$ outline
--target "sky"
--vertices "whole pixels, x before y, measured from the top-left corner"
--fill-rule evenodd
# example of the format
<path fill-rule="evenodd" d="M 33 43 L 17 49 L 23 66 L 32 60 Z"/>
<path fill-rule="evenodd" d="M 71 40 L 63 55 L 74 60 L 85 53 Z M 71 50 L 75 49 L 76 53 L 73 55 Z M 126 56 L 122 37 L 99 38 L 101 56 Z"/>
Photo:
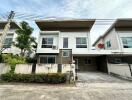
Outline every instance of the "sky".
<path fill-rule="evenodd" d="M 127 18 L 132 18 L 132 0 L 0 0 L 0 17 L 6 14 L 12 10 L 16 12 L 16 16 L 21 14 L 34 15 L 40 15 L 44 18 L 83 18 L 102 19 L 108 19 Z M 107 24 L 100 25 L 100 22 L 97 20 L 90 33 L 91 39 L 91 43 L 92 43 L 101 35 L 109 28 L 113 21 L 106 25 Z M 33 28 L 34 26 L 34 30 L 35 30 L 33 34 L 36 37 L 38 37 L 39 31 L 38 27 L 35 25 L 34 21 L 30 20 L 28 20 L 28 21 Z M 24 20 L 24 19 L 18 19 L 15 21 L 19 21 Z"/>

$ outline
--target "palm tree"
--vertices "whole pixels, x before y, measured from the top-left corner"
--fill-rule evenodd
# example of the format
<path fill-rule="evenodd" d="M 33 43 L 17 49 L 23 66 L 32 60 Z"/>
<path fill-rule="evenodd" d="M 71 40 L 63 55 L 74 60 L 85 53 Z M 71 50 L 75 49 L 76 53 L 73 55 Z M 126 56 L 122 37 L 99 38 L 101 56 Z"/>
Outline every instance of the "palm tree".
<path fill-rule="evenodd" d="M 31 36 L 32 32 L 33 32 L 33 28 L 29 26 L 30 25 L 26 22 L 24 21 L 20 23 L 20 27 L 22 27 L 16 30 L 17 35 L 16 42 L 13 44 L 21 50 L 21 56 L 25 56 L 25 53 L 32 50 L 33 47 L 34 49 L 34 46 L 32 44 L 36 45 L 35 38 Z"/>

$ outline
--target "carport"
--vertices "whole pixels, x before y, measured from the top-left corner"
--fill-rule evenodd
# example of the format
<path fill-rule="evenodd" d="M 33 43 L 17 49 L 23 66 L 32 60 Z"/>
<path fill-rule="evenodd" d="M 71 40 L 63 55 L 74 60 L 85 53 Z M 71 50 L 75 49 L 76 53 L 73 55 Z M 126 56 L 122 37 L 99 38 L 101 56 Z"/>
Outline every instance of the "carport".
<path fill-rule="evenodd" d="M 98 71 L 108 73 L 107 64 L 107 56 L 101 55 L 90 55 L 86 56 L 88 55 L 82 55 L 84 56 L 80 55 L 82 56 L 77 55 L 75 56 L 74 54 L 73 58 L 75 62 L 76 68 L 77 71 L 80 72 L 97 72 Z"/>

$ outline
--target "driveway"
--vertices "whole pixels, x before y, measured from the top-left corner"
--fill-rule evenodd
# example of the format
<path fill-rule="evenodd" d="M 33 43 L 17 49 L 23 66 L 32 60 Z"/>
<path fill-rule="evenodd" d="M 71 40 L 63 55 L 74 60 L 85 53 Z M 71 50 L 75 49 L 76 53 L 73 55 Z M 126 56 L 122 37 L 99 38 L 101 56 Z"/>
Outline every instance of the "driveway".
<path fill-rule="evenodd" d="M 128 82 L 128 81 L 114 77 L 109 75 L 105 73 L 100 72 L 96 71 L 98 72 L 79 72 L 77 73 L 78 79 L 77 83 L 78 82 L 85 83 L 83 82 L 90 83 L 121 83 Z"/>

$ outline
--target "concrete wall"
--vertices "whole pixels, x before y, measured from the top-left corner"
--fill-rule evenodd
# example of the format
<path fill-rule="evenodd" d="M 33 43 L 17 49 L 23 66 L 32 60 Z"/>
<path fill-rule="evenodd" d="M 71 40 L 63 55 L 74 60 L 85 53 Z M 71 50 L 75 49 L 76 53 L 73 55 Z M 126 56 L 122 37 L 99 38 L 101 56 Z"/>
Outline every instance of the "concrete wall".
<path fill-rule="evenodd" d="M 131 77 L 130 69 L 129 68 L 128 64 L 112 64 L 108 63 L 108 72 L 109 74 L 112 73 L 120 75 L 120 76 Z M 132 69 L 132 64 L 131 67 Z"/>
<path fill-rule="evenodd" d="M 17 64 L 15 69 L 15 73 L 27 74 L 31 74 L 32 72 L 32 64 Z"/>
<path fill-rule="evenodd" d="M 37 64 L 36 67 L 36 73 L 57 73 L 58 71 L 58 64 Z M 75 66 L 74 64 L 62 64 L 62 73 L 67 73 L 65 72 L 73 70 L 74 72 Z"/>
<path fill-rule="evenodd" d="M 4 63 L 0 63 L 0 74 L 4 74 L 10 71 L 11 70 L 9 65 L 8 65 Z"/>
<path fill-rule="evenodd" d="M 58 64 L 37 64 L 36 67 L 36 73 L 57 73 L 58 68 Z"/>

